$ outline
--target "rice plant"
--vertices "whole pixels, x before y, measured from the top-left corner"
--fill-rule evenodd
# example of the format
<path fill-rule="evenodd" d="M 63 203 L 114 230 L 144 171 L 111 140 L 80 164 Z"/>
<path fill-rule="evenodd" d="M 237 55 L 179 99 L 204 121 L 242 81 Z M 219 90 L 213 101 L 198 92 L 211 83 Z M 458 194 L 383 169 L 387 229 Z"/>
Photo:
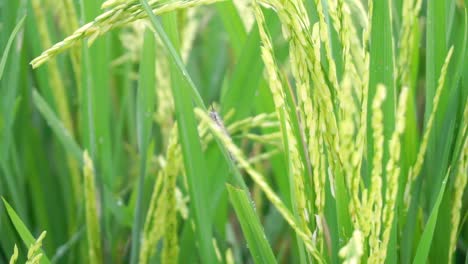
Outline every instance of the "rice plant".
<path fill-rule="evenodd" d="M 466 263 L 468 259 L 468 44 L 468 14 L 465 0 L 112 0 L 102 1 L 80 0 L 0 0 L 0 197 L 0 263 L 373 263 Z"/>

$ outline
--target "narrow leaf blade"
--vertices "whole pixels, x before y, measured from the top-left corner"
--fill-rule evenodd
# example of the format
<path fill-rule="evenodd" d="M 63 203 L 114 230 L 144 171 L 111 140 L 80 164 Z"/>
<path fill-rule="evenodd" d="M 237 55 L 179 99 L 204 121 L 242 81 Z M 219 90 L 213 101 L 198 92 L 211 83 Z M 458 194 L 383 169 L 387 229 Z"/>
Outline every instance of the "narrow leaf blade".
<path fill-rule="evenodd" d="M 240 223 L 250 251 L 254 259 L 255 263 L 276 263 L 276 261 L 271 248 L 267 240 L 261 224 L 255 211 L 250 202 L 247 194 L 243 190 L 235 188 L 230 185 L 227 185 L 229 196 L 238 217 Z"/>

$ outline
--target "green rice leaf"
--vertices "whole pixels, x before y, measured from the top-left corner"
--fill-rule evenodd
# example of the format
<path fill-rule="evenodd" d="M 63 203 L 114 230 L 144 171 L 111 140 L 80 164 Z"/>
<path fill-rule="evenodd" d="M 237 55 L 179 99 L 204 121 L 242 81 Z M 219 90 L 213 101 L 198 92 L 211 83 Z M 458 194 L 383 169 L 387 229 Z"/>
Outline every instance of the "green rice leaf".
<path fill-rule="evenodd" d="M 437 81 L 439 78 L 441 69 L 447 52 L 446 37 L 446 5 L 445 1 L 428 1 L 427 10 L 427 26 L 426 49 L 426 91 L 426 100 L 425 119 L 426 121 L 432 111 L 433 104 L 432 100 L 435 94 L 437 86 Z"/>
<path fill-rule="evenodd" d="M 3 74 L 8 57 L 9 52 L 15 38 L 22 28 L 26 17 L 26 15 L 24 15 L 20 20 L 11 33 L 6 46 L 3 51 L 3 53 L 2 57 L 0 61 L 0 81 L 2 78 Z"/>
<path fill-rule="evenodd" d="M 7 210 L 9 216 L 16 230 L 27 247 L 29 247 L 34 244 L 36 240 L 30 232 L 23 222 L 16 213 L 15 211 L 6 200 L 2 197 L 3 202 Z M 47 256 L 44 251 L 40 249 L 42 253 L 41 264 L 50 264 L 50 262 Z"/>
<path fill-rule="evenodd" d="M 241 17 L 236 8 L 233 1 L 224 1 L 215 4 L 218 12 L 219 12 L 225 28 L 229 36 L 231 46 L 232 46 L 235 56 L 235 57 L 239 57 L 239 56 L 243 51 L 244 44 L 247 37 L 246 29 L 244 27 Z"/>
<path fill-rule="evenodd" d="M 446 175 L 442 183 L 437 199 L 431 212 L 427 222 L 418 246 L 415 257 L 412 264 L 425 263 L 429 254 L 430 249 L 434 232 L 436 226 L 440 205 L 442 201 L 444 194 L 448 176 L 450 173 L 450 169 Z"/>
<path fill-rule="evenodd" d="M 142 221 L 144 220 L 143 199 L 144 185 L 146 172 L 147 154 L 150 137 L 154 109 L 155 93 L 154 87 L 155 79 L 155 41 L 153 33 L 149 29 L 145 29 L 143 49 L 141 54 L 140 73 L 139 84 L 137 94 L 137 108 L 136 112 L 137 116 L 136 121 L 138 144 L 140 155 L 140 166 L 137 190 L 137 200 L 135 210 L 132 233 L 132 248 L 131 263 L 137 263 L 140 244 L 140 237 Z"/>
<path fill-rule="evenodd" d="M 385 141 L 389 140 L 394 129 L 396 100 L 394 70 L 394 49 L 390 1 L 373 0 L 373 8 L 371 34 L 370 57 L 370 72 L 368 89 L 367 128 L 368 160 L 372 160 L 373 154 L 373 148 L 372 127 L 370 123 L 372 115 L 372 100 L 376 93 L 378 83 L 385 84 L 386 90 L 386 99 L 382 105 L 382 109 L 384 113 L 384 135 Z M 388 157 L 388 148 L 386 145 L 384 148 L 383 164 L 386 164 Z M 372 166 L 368 166 L 368 172 L 370 172 Z"/>
<path fill-rule="evenodd" d="M 239 56 L 231 77 L 227 91 L 222 95 L 221 100 L 222 113 L 226 113 L 232 109 L 235 109 L 233 120 L 238 120 L 247 117 L 252 110 L 253 100 L 243 100 L 243 98 L 254 98 L 262 79 L 262 72 L 264 68 L 264 65 L 260 55 L 260 38 L 257 25 L 254 24 L 250 32 Z M 278 20 L 274 19 L 273 14 L 266 12 L 265 20 L 266 20 L 272 35 L 277 35 L 280 31 L 281 28 Z"/>
<path fill-rule="evenodd" d="M 33 97 L 33 101 L 35 105 L 39 111 L 43 116 L 51 128 L 63 145 L 64 147 L 79 163 L 81 165 L 83 164 L 82 151 L 67 129 L 64 126 L 53 111 L 37 91 L 34 89 L 32 93 Z"/>
<path fill-rule="evenodd" d="M 254 259 L 255 263 L 277 263 L 270 246 L 254 208 L 252 204 L 249 200 L 248 195 L 241 189 L 236 188 L 228 184 L 227 187 L 230 200 L 235 210 L 243 231 L 243 233 L 247 241 L 248 247 Z"/>

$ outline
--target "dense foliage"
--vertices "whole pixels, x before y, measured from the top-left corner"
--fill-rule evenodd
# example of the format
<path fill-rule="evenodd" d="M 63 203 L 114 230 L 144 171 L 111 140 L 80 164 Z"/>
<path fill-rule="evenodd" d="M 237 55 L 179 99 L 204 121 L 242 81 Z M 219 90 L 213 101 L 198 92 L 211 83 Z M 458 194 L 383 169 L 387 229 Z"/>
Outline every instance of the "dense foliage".
<path fill-rule="evenodd" d="M 460 0 L 159 0 L 0 0 L 0 196 L 0 263 L 287 263 L 465 263 L 468 259 L 468 196 L 466 192 L 468 173 L 468 22 L 466 2 Z"/>

